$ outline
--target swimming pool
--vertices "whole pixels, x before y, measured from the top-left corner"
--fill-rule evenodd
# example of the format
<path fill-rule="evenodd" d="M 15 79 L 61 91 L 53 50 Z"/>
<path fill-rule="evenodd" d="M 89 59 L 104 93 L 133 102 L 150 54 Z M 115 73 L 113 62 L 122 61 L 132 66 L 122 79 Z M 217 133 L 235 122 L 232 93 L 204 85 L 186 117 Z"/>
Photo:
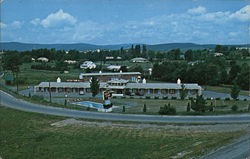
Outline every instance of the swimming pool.
<path fill-rule="evenodd" d="M 71 104 L 74 104 L 87 107 L 95 108 L 99 109 L 103 109 L 104 108 L 103 105 L 104 104 L 89 101 L 85 101 L 81 102 L 76 102 Z"/>

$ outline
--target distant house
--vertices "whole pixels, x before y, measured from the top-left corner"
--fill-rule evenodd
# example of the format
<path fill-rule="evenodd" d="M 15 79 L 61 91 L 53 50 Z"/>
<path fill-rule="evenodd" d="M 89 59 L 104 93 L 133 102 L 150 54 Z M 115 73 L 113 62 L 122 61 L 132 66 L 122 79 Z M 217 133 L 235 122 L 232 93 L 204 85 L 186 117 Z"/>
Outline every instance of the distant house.
<path fill-rule="evenodd" d="M 107 67 L 108 70 L 117 71 L 119 71 L 121 68 L 121 66 L 117 65 L 111 65 Z"/>
<path fill-rule="evenodd" d="M 109 56 L 109 57 L 104 58 L 107 60 L 114 60 L 114 57 L 113 56 Z"/>
<path fill-rule="evenodd" d="M 84 63 L 80 65 L 80 68 L 83 69 L 92 69 L 96 68 L 96 64 L 91 61 L 85 61 Z"/>
<path fill-rule="evenodd" d="M 123 58 L 119 56 L 115 59 L 120 60 Z"/>
<path fill-rule="evenodd" d="M 74 60 L 65 60 L 64 62 L 68 64 L 75 64 L 77 62 Z"/>
<path fill-rule="evenodd" d="M 48 58 L 44 57 L 41 57 L 37 58 L 37 61 L 42 62 L 48 62 L 50 60 Z"/>
<path fill-rule="evenodd" d="M 216 52 L 215 51 L 214 56 L 218 57 L 219 56 L 223 56 L 223 53 Z"/>
<path fill-rule="evenodd" d="M 188 64 L 193 66 L 194 65 L 199 63 L 203 63 L 205 61 L 201 60 L 195 60 L 197 61 L 192 61 L 188 62 Z"/>
<path fill-rule="evenodd" d="M 131 59 L 131 62 L 140 63 L 147 62 L 147 59 L 143 58 L 138 57 L 140 58 L 135 58 Z"/>

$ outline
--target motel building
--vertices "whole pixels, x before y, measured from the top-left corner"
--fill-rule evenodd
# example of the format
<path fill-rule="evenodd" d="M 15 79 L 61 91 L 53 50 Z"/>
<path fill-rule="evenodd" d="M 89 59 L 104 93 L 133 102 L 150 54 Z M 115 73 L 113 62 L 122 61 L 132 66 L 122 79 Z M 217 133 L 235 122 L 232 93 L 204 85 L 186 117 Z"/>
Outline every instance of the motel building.
<path fill-rule="evenodd" d="M 78 95 L 91 94 L 90 84 L 90 80 L 91 80 L 90 76 L 95 76 L 99 79 L 100 87 L 100 93 L 106 90 L 110 90 L 113 91 L 113 96 L 124 96 L 128 95 L 133 96 L 162 96 L 175 97 L 180 98 L 180 92 L 182 88 L 180 79 L 177 80 L 177 83 L 146 83 L 146 79 L 140 80 L 140 74 L 132 72 L 126 72 L 125 76 L 128 79 L 124 79 L 118 78 L 125 74 L 121 72 L 119 73 L 94 73 L 83 75 L 85 74 L 80 74 L 80 79 L 84 82 L 61 82 L 60 78 L 57 79 L 57 82 L 42 82 L 38 85 L 34 87 L 34 92 L 38 94 L 48 93 L 50 89 L 50 92 L 59 95 L 69 94 L 67 95 L 73 94 Z M 194 97 L 202 93 L 202 88 L 197 84 L 184 84 L 187 97 Z M 108 79 L 107 76 L 112 78 Z"/>

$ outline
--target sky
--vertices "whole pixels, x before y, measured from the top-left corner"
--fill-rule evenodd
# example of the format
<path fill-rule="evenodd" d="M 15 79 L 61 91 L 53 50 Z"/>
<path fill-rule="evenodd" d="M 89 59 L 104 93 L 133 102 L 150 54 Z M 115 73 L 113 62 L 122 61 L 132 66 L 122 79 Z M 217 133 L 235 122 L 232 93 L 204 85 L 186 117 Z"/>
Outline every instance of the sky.
<path fill-rule="evenodd" d="M 1 30 L 1 42 L 8 42 L 40 43 L 44 44 L 67 43 L 86 43 L 103 45 L 110 44 L 139 43 L 150 44 L 173 43 L 184 43 L 188 42 L 200 44 L 243 44 L 250 43 L 250 0 L 0 0 L 0 5 L 1 20 L 0 24 Z"/>

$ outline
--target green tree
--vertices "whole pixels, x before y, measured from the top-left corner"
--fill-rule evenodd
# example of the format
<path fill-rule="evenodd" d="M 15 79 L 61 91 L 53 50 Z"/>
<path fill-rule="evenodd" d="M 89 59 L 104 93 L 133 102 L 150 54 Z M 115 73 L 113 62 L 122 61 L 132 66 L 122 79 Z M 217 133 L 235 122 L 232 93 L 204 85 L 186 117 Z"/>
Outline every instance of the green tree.
<path fill-rule="evenodd" d="M 185 60 L 189 61 L 193 61 L 194 57 L 193 55 L 193 51 L 190 49 L 186 51 L 184 55 L 185 56 Z"/>
<path fill-rule="evenodd" d="M 146 45 L 142 45 L 142 56 L 145 57 L 147 56 L 147 50 Z"/>
<path fill-rule="evenodd" d="M 147 110 L 146 104 L 144 104 L 143 107 L 143 112 L 145 113 Z"/>
<path fill-rule="evenodd" d="M 236 80 L 235 82 L 234 80 L 233 85 L 231 89 L 231 97 L 235 100 L 238 98 L 240 90 L 239 86 L 236 84 Z"/>
<path fill-rule="evenodd" d="M 122 112 L 125 112 L 125 106 L 123 106 Z"/>
<path fill-rule="evenodd" d="M 205 103 L 206 105 L 206 102 L 202 95 L 197 95 L 195 102 L 192 98 L 191 103 L 191 108 L 195 111 L 205 112 L 206 108 Z"/>
<path fill-rule="evenodd" d="M 140 45 L 136 45 L 135 48 L 135 55 L 136 57 L 140 57 L 141 53 L 141 50 Z"/>
<path fill-rule="evenodd" d="M 220 45 L 216 45 L 215 48 L 215 52 L 222 52 L 222 46 Z"/>
<path fill-rule="evenodd" d="M 3 61 L 3 68 L 4 70 L 8 70 L 11 71 L 15 79 L 16 87 L 18 93 L 19 90 L 19 81 L 18 77 L 20 70 L 19 66 L 23 63 L 21 63 L 20 53 L 14 52 L 10 52 L 5 55 L 4 54 Z"/>
<path fill-rule="evenodd" d="M 100 88 L 99 80 L 94 76 L 93 76 L 90 83 L 91 93 L 92 91 L 92 96 L 95 97 L 99 92 L 99 86 Z"/>
<path fill-rule="evenodd" d="M 186 89 L 184 84 L 181 84 L 181 88 L 180 93 L 181 100 L 184 100 L 187 95 L 186 93 Z"/>
<path fill-rule="evenodd" d="M 164 115 L 175 115 L 176 113 L 176 108 L 169 105 L 171 104 L 169 102 L 167 106 L 165 103 L 164 107 L 160 107 L 159 114 Z"/>
<path fill-rule="evenodd" d="M 248 90 L 250 89 L 249 87 L 250 71 L 250 67 L 245 63 L 244 63 L 241 68 L 241 70 L 237 77 L 237 83 L 240 87 L 241 89 Z"/>
<path fill-rule="evenodd" d="M 187 112 L 190 112 L 191 109 L 189 101 L 187 107 Z"/>

